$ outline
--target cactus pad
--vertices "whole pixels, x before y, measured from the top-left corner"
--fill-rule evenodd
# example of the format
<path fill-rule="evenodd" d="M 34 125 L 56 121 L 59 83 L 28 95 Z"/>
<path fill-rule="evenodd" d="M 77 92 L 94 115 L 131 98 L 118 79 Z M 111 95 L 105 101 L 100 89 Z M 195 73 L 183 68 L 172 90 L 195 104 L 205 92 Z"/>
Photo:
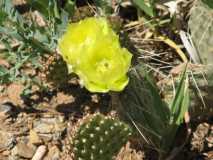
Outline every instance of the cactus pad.
<path fill-rule="evenodd" d="M 191 93 L 192 97 L 191 100 L 192 104 L 191 109 L 191 117 L 203 116 L 209 115 L 207 116 L 209 116 L 213 115 L 212 107 L 213 105 L 213 98 L 212 100 L 213 94 L 212 90 L 213 86 L 213 69 L 212 71 L 213 63 L 213 5 L 212 0 L 196 0 L 193 7 L 192 8 L 190 13 L 190 17 L 188 25 L 191 32 L 191 36 L 197 50 L 202 63 L 205 65 L 205 69 L 202 71 L 202 75 L 197 75 L 195 76 L 196 82 L 196 86 L 190 87 L 193 89 Z M 205 80 L 203 77 L 203 73 L 207 73 L 205 75 Z M 199 92 L 197 92 L 197 86 L 199 87 Z"/>
<path fill-rule="evenodd" d="M 207 65 L 213 64 L 213 7 L 212 9 L 213 5 L 212 0 L 196 0 L 194 5 L 191 10 L 190 15 L 189 24 L 189 28 L 191 32 L 192 39 L 197 49 L 201 60 L 203 64 L 209 64 Z"/>
<path fill-rule="evenodd" d="M 113 119 L 109 117 L 106 117 L 100 114 L 96 114 L 85 121 L 81 124 L 73 139 L 73 148 L 76 160 L 112 160 L 112 157 L 116 155 L 124 144 L 127 142 L 128 138 L 131 134 L 131 131 L 127 124 L 121 122 L 118 120 Z"/>

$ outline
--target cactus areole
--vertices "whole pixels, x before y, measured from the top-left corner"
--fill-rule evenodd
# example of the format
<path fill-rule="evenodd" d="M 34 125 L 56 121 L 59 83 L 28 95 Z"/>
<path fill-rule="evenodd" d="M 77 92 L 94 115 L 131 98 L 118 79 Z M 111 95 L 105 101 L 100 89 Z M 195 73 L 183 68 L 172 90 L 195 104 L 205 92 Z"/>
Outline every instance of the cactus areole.
<path fill-rule="evenodd" d="M 105 18 L 88 18 L 76 23 L 69 24 L 65 33 L 59 41 L 59 51 L 63 58 L 66 62 L 69 70 L 69 72 L 74 72 L 79 76 L 82 83 L 90 92 L 99 92 L 118 91 L 122 91 L 127 84 L 129 80 L 126 74 L 130 66 L 132 56 L 130 52 L 126 49 L 121 47 L 119 42 L 119 38 L 116 34 L 112 29 Z"/>

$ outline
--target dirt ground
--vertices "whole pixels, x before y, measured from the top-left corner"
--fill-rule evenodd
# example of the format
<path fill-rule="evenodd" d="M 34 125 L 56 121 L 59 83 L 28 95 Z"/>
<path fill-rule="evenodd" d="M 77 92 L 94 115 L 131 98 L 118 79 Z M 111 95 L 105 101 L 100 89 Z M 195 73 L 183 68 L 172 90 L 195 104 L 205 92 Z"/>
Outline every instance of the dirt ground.
<path fill-rule="evenodd" d="M 90 93 L 79 85 L 79 80 L 76 76 L 69 77 L 66 70 L 65 68 L 62 73 L 60 68 L 66 67 L 59 57 L 54 55 L 53 57 L 48 57 L 48 61 L 43 62 L 47 67 L 40 71 L 24 70 L 30 74 L 37 74 L 37 77 L 41 79 L 47 83 L 49 87 L 49 91 L 39 90 L 35 85 L 32 89 L 30 96 L 26 97 L 22 95 L 25 86 L 17 82 L 0 86 L 0 160 L 23 160 L 28 159 L 39 160 L 73 160 L 73 153 L 70 140 L 75 129 L 75 125 L 85 116 L 96 112 L 100 112 L 107 115 L 113 113 L 111 98 L 109 94 L 96 94 Z M 213 116 L 207 116 L 203 118 L 191 119 L 190 123 L 182 125 L 177 134 L 177 144 L 182 145 L 181 151 L 176 150 L 178 153 L 174 159 L 181 160 L 213 160 Z M 178 65 L 180 60 L 175 51 L 162 42 L 146 41 L 141 42 L 140 39 L 146 36 L 144 29 L 139 23 L 135 25 L 129 22 L 136 20 L 134 16 L 127 16 L 128 12 L 132 13 L 136 12 L 130 8 L 127 11 L 123 10 L 121 14 L 122 20 L 124 24 L 123 33 L 128 34 L 130 43 L 126 45 L 130 49 L 140 54 L 141 45 L 143 45 L 143 50 L 152 51 L 159 53 L 165 53 L 160 60 L 171 64 L 171 67 Z M 115 159 L 118 160 L 157 160 L 157 153 L 153 150 L 145 146 L 136 146 L 133 141 L 129 141 L 121 150 Z M 143 60 L 152 66 L 159 65 L 158 68 L 165 66 L 161 63 L 157 63 L 156 60 L 145 58 Z M 85 17 L 84 12 L 85 6 L 79 8 L 76 14 L 77 19 Z M 155 78 L 160 80 L 164 77 L 156 72 Z M 2 59 L 0 59 L 0 65 L 9 65 Z M 86 16 L 91 16 L 95 14 L 90 9 Z M 172 36 L 174 35 L 165 29 L 161 29 L 169 34 L 168 35 Z M 170 69 L 162 69 L 163 73 L 167 73 Z M 69 78 L 65 79 L 60 77 L 67 77 Z M 176 42 L 180 41 L 177 37 Z M 176 154 L 171 153 L 171 156 Z"/>

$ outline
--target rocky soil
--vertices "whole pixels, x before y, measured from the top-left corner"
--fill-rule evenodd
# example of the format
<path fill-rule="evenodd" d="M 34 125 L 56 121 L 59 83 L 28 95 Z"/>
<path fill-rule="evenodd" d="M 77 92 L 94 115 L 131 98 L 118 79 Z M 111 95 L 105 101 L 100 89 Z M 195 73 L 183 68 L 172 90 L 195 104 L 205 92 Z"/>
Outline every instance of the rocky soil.
<path fill-rule="evenodd" d="M 26 97 L 22 94 L 25 87 L 21 84 L 15 82 L 7 85 L 0 86 L 0 160 L 74 160 L 70 138 L 75 130 L 76 123 L 84 116 L 96 112 L 100 112 L 104 114 L 108 114 L 113 110 L 111 107 L 111 100 L 109 94 L 93 94 L 80 87 L 77 77 L 72 77 L 65 80 L 61 70 L 57 71 L 58 65 L 48 61 L 47 60 L 46 65 L 51 66 L 38 73 L 38 77 L 42 79 L 48 83 L 50 90 L 46 91 L 40 91 L 37 87 L 33 86 L 31 95 Z M 184 145 L 175 159 L 180 160 L 213 160 L 213 117 L 209 116 L 202 119 L 191 120 L 189 127 L 182 126 L 177 135 L 177 139 Z M 136 17 L 127 17 L 130 19 L 125 19 L 125 11 L 122 16 L 125 22 L 123 29 L 124 32 L 129 33 L 129 41 L 134 45 L 128 47 L 140 54 L 140 50 L 141 46 L 149 52 L 156 51 L 156 57 L 172 66 L 168 70 L 175 66 L 179 60 L 175 51 L 161 42 L 141 40 L 148 35 L 149 31 L 145 32 L 143 27 L 140 23 L 134 24 L 128 22 Z M 118 160 L 156 160 L 157 154 L 152 149 L 141 146 L 137 146 L 131 141 L 125 145 L 115 159 Z M 156 60 L 150 59 L 149 55 L 141 58 L 153 66 L 166 67 L 161 63 Z M 189 134 L 187 139 L 182 142 L 183 138 L 181 132 L 187 129 Z M 6 61 L 0 58 L 0 65 L 8 65 Z M 155 72 L 160 80 L 165 75 Z M 17 5 L 21 5 L 24 1 L 17 0 Z M 79 8 L 77 12 L 84 12 L 83 8 Z M 25 70 L 33 75 L 35 71 Z M 78 19 L 84 17 L 77 14 Z M 89 12 L 90 16 L 95 13 Z M 56 79 L 56 83 L 52 82 Z"/>

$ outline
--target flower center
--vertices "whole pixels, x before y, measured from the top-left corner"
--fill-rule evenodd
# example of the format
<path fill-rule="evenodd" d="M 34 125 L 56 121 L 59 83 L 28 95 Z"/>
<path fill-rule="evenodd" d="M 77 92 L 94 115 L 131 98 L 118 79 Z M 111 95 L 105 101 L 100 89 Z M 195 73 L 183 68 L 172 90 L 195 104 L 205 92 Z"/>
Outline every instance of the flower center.
<path fill-rule="evenodd" d="M 109 61 L 105 59 L 102 60 L 98 62 L 97 61 L 96 67 L 97 71 L 101 73 L 103 73 L 107 71 L 108 69 L 109 71 L 110 66 Z"/>

